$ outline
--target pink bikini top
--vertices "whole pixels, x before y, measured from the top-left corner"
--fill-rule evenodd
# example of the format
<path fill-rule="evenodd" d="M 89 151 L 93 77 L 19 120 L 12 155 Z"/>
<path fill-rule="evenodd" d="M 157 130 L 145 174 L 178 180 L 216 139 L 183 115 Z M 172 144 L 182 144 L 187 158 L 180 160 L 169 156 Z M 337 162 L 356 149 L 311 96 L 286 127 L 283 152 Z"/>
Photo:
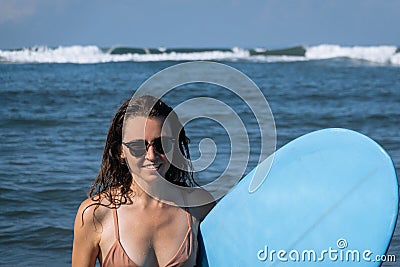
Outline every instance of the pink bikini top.
<path fill-rule="evenodd" d="M 188 221 L 188 229 L 186 234 L 178 250 L 174 256 L 165 266 L 166 267 L 191 266 L 195 266 L 196 264 L 197 242 L 197 238 L 192 230 L 192 222 L 190 213 L 187 211 L 185 211 L 187 215 Z M 138 267 L 129 257 L 126 253 L 120 241 L 119 229 L 118 220 L 117 210 L 115 208 L 113 213 L 114 217 L 114 223 L 115 233 L 116 239 L 114 243 L 111 247 L 104 260 L 101 266 L 104 267 Z"/>

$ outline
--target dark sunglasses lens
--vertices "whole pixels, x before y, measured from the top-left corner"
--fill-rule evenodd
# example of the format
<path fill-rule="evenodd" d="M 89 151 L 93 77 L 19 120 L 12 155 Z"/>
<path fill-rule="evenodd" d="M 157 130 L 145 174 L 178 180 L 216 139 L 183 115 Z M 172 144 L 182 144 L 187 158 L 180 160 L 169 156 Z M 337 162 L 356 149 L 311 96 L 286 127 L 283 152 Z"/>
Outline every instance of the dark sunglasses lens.
<path fill-rule="evenodd" d="M 141 157 L 142 156 L 146 153 L 146 149 L 144 147 L 143 149 L 137 148 L 130 148 L 130 152 L 133 156 L 137 157 Z"/>
<path fill-rule="evenodd" d="M 146 146 L 144 141 L 139 141 L 131 143 L 130 143 L 128 147 L 130 152 L 133 156 L 138 157 L 143 156 L 146 152 Z"/>
<path fill-rule="evenodd" d="M 169 152 L 172 148 L 173 142 L 171 138 L 165 137 L 161 137 L 156 139 L 153 141 L 153 146 L 156 151 L 161 154 L 164 154 Z"/>

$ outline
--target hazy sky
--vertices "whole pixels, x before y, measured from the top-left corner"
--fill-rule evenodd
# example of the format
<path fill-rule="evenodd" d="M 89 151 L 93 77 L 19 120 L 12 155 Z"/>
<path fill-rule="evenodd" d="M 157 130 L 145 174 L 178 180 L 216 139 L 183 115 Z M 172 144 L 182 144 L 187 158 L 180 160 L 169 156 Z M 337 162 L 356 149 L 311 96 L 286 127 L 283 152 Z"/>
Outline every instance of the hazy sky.
<path fill-rule="evenodd" d="M 196 0 L 24 0 L 0 0 L 0 49 L 28 47 L 35 45 L 57 46 L 62 45 L 87 45 L 110 46 L 122 45 L 136 47 L 229 47 L 237 46 L 245 48 L 255 47 L 278 48 L 300 45 L 330 44 L 351 45 L 393 45 L 400 46 L 400 0 Z"/>

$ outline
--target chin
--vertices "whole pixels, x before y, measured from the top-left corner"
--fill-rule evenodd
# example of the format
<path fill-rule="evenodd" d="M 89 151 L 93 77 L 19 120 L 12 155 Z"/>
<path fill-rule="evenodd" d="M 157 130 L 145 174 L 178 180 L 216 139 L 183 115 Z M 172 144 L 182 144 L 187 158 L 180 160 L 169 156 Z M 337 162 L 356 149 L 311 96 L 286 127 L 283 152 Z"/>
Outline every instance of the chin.
<path fill-rule="evenodd" d="M 166 172 L 161 170 L 147 171 L 146 169 L 146 172 L 141 172 L 141 176 L 140 174 L 141 179 L 142 179 L 148 183 L 151 183 L 161 178 L 165 179 L 165 174 Z"/>

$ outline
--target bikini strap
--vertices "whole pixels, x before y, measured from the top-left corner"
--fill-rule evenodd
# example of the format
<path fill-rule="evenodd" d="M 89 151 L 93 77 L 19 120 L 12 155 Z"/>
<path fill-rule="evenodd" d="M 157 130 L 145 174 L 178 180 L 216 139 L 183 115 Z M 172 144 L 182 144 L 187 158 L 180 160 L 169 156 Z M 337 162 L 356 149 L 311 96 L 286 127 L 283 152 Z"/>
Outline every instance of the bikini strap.
<path fill-rule="evenodd" d="M 184 209 L 186 213 L 188 220 L 188 224 L 190 228 L 191 229 L 192 229 L 192 225 L 193 223 L 192 219 L 192 215 L 191 215 L 189 207 L 184 207 Z M 187 201 L 187 199 L 185 193 L 183 193 L 182 198 L 183 196 L 184 205 L 186 205 Z"/>
<path fill-rule="evenodd" d="M 188 208 L 183 209 L 185 210 L 187 216 L 189 229 L 190 231 L 192 228 L 192 223 L 193 225 L 192 217 Z"/>
<path fill-rule="evenodd" d="M 113 217 L 114 217 L 114 221 L 115 235 L 117 240 L 119 240 L 120 239 L 119 232 L 118 215 L 117 212 L 117 208 L 114 208 Z"/>

